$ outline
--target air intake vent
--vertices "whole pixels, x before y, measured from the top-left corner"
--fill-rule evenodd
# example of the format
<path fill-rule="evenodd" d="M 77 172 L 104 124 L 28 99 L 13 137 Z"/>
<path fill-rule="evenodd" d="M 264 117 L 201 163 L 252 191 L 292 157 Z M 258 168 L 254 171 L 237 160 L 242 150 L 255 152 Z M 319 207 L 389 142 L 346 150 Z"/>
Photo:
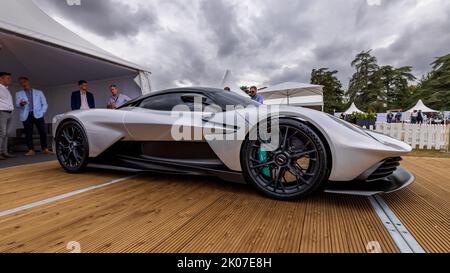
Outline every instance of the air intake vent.
<path fill-rule="evenodd" d="M 390 158 L 384 161 L 382 165 L 373 173 L 372 173 L 366 181 L 370 182 L 383 179 L 388 177 L 392 175 L 397 169 L 400 165 L 401 160 L 403 159 L 400 157 L 396 157 L 394 158 Z"/>

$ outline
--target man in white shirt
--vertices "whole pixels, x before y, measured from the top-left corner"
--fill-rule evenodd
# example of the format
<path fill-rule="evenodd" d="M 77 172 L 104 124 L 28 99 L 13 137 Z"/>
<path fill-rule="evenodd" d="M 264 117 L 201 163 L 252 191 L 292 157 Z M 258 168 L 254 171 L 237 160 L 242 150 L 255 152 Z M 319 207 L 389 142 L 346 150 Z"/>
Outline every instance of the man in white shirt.
<path fill-rule="evenodd" d="M 15 157 L 8 153 L 8 130 L 12 114 L 14 108 L 13 101 L 10 91 L 8 89 L 12 82 L 11 74 L 7 72 L 0 72 L 0 160 L 5 160 L 9 158 Z"/>

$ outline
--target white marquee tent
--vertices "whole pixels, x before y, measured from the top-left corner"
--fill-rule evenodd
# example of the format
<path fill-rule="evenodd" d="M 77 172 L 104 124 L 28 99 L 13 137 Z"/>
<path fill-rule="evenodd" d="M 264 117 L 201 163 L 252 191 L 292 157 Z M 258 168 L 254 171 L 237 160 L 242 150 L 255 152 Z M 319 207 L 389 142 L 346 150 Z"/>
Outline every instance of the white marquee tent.
<path fill-rule="evenodd" d="M 363 113 L 363 111 L 359 110 L 355 104 L 356 103 L 352 103 L 351 107 L 346 111 L 345 110 L 344 115 L 350 115 L 354 113 Z"/>
<path fill-rule="evenodd" d="M 0 71 L 12 72 L 14 79 L 20 76 L 26 76 L 31 79 L 35 87 L 44 91 L 49 103 L 49 110 L 46 116 L 46 121 L 50 122 L 53 116 L 70 110 L 70 93 L 78 89 L 77 81 L 83 79 L 90 82 L 90 91 L 95 94 L 97 107 L 106 107 L 106 102 L 109 95 L 108 86 L 112 84 L 117 84 L 125 94 L 133 98 L 151 91 L 150 74 L 148 69 L 121 59 L 90 43 L 64 27 L 50 17 L 30 0 L 15 0 L 13 1 L 2 1 L 2 7 L 0 11 Z M 11 132 L 21 126 L 16 113 Z M 18 87 L 13 85 L 10 89 L 13 94 L 17 91 Z"/>
<path fill-rule="evenodd" d="M 265 98 L 265 104 L 274 105 L 279 104 L 283 104 L 297 106 L 312 107 L 316 107 L 323 108 L 324 104 L 323 95 L 323 86 L 302 83 L 292 82 L 285 82 L 259 91 L 259 94 Z"/>
<path fill-rule="evenodd" d="M 299 97 L 291 98 L 289 102 L 289 105 L 293 106 L 310 107 L 317 107 L 321 108 L 325 105 L 324 104 L 323 96 L 306 96 L 302 97 Z M 266 99 L 265 104 L 270 105 L 288 105 L 287 98 L 283 99 L 273 99 L 267 100 Z"/>
<path fill-rule="evenodd" d="M 435 113 L 439 111 L 437 111 L 432 109 L 426 106 L 422 100 L 419 100 L 417 104 L 414 107 L 407 111 L 409 113 L 411 113 L 415 111 L 422 111 L 424 113 Z"/>

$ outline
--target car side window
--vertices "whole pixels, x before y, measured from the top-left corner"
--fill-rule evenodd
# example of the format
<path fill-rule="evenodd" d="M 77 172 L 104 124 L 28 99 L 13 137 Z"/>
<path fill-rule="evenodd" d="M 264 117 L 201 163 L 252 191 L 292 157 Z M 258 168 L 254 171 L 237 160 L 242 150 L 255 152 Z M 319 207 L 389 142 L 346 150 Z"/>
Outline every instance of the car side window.
<path fill-rule="evenodd" d="M 205 111 L 205 108 L 209 106 L 213 106 L 215 104 L 212 100 L 205 96 L 198 94 L 185 94 L 181 96 L 181 100 L 182 100 L 184 105 L 185 105 L 189 108 L 191 112 L 201 111 Z"/>
<path fill-rule="evenodd" d="M 203 111 L 205 107 L 215 104 L 212 100 L 206 97 L 201 94 L 193 93 L 172 93 L 151 97 L 150 97 L 141 102 L 140 107 L 151 110 L 162 111 L 172 111 L 176 106 L 185 105 L 189 110 L 193 112 L 200 109 Z M 199 102 L 202 103 L 202 107 L 195 107 L 195 102 Z"/>
<path fill-rule="evenodd" d="M 150 109 L 148 110 L 165 111 L 172 111 L 175 106 L 182 104 L 182 101 L 180 95 L 175 93 L 173 94 L 168 94 L 151 97 L 148 98 L 143 101 L 140 105 L 141 108 Z"/>

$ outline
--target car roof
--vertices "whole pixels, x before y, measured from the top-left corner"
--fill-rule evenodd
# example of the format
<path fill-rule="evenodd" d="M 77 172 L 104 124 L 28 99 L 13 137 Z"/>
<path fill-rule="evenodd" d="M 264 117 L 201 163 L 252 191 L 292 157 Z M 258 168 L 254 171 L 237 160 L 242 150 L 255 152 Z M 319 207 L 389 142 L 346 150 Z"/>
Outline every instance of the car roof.
<path fill-rule="evenodd" d="M 194 92 L 192 93 L 199 92 L 203 92 L 212 93 L 219 92 L 223 92 L 223 90 L 217 88 L 205 87 L 185 87 L 183 88 L 177 88 L 169 89 L 153 92 L 150 94 L 144 96 L 144 97 L 148 97 L 157 95 L 174 93 L 185 92 Z"/>
<path fill-rule="evenodd" d="M 175 88 L 169 89 L 153 92 L 149 94 L 143 95 L 132 100 L 127 103 L 122 107 L 119 108 L 124 108 L 132 104 L 150 97 L 152 97 L 160 95 L 183 92 L 184 93 L 211 93 L 224 92 L 223 90 L 218 88 L 204 87 L 184 87 L 180 88 Z"/>

